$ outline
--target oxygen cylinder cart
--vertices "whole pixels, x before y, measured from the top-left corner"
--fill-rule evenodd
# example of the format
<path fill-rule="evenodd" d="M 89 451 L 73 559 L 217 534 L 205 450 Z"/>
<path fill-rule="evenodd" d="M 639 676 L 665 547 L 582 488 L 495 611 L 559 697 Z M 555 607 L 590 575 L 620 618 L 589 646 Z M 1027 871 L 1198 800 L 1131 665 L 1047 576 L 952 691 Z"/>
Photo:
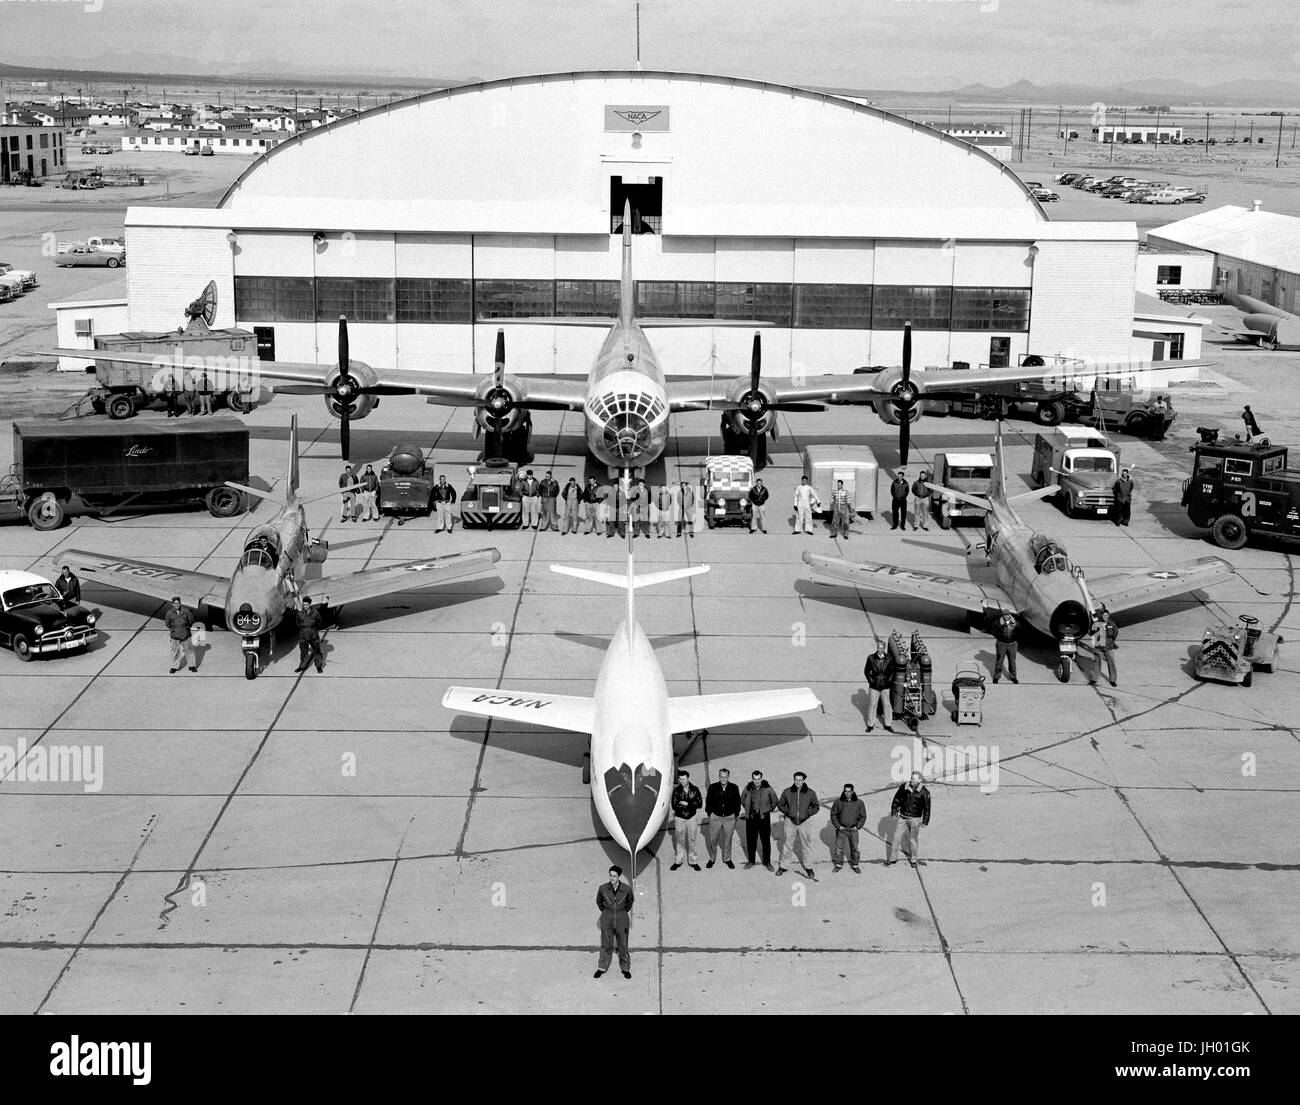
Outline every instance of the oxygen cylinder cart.
<path fill-rule="evenodd" d="M 910 644 L 896 630 L 890 637 L 889 650 L 895 664 L 894 682 L 891 691 L 891 707 L 895 716 L 901 717 L 912 731 L 916 731 L 922 719 L 933 716 L 936 711 L 937 702 L 932 683 L 932 661 L 918 632 L 913 632 Z"/>

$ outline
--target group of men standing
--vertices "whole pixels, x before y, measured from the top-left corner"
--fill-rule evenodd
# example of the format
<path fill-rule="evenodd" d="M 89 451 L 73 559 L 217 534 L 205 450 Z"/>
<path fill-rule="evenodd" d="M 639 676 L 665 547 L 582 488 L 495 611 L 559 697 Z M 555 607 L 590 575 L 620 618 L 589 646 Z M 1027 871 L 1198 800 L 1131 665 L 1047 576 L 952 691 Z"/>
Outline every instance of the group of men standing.
<path fill-rule="evenodd" d="M 183 405 L 189 416 L 213 414 L 212 403 L 217 390 L 212 377 L 205 369 L 187 374 L 171 371 L 165 374 L 161 382 L 161 391 L 166 407 L 167 417 L 181 417 Z"/>
<path fill-rule="evenodd" d="M 627 536 L 629 525 L 633 536 L 669 538 L 675 535 L 694 537 L 697 496 L 693 486 L 687 482 L 650 488 L 642 479 L 634 479 L 627 487 L 621 482 L 603 485 L 591 477 L 584 488 L 573 476 L 562 488 L 549 471 L 540 481 L 529 468 L 519 483 L 522 503 L 522 528 L 538 531 L 554 530 L 563 533 L 603 533 L 608 538 Z"/>

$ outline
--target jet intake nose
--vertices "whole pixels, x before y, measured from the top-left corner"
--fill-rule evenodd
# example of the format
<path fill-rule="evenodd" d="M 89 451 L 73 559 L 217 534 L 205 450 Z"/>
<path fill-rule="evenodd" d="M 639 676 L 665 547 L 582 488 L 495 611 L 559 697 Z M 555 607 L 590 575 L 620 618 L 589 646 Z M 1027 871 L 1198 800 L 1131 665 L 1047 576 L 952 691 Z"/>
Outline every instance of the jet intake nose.
<path fill-rule="evenodd" d="M 655 808 L 664 781 L 658 771 L 644 764 L 639 764 L 633 769 L 626 763 L 619 767 L 607 769 L 603 780 L 611 808 L 625 836 L 628 847 L 635 852 L 638 848 Z"/>
<path fill-rule="evenodd" d="M 1059 640 L 1067 638 L 1078 640 L 1089 631 L 1090 621 L 1087 611 L 1081 602 L 1074 600 L 1068 600 L 1059 604 L 1050 618 L 1050 629 L 1053 637 Z"/>

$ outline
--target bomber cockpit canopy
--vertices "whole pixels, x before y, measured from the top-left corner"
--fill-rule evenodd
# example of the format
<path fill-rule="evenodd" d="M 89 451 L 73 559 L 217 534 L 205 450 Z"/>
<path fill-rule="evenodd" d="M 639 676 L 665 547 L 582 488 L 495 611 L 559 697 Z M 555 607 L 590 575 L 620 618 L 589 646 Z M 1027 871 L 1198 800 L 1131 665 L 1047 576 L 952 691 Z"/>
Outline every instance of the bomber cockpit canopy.
<path fill-rule="evenodd" d="M 281 538 L 273 526 L 258 526 L 253 530 L 245 544 L 245 548 L 240 563 L 241 567 L 259 567 L 274 570 L 278 562 L 281 550 Z"/>
<path fill-rule="evenodd" d="M 1041 532 L 1033 534 L 1030 540 L 1030 550 L 1034 560 L 1035 570 L 1040 574 L 1046 574 L 1058 571 L 1072 571 L 1072 565 L 1065 548 L 1061 542 Z"/>

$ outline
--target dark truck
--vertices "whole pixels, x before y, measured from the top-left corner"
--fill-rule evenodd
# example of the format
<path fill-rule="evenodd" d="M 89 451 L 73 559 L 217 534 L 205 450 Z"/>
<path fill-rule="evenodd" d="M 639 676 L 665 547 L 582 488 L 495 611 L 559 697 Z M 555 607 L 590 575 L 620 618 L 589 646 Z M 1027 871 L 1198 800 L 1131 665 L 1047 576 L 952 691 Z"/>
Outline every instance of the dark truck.
<path fill-rule="evenodd" d="M 225 415 L 199 421 L 127 423 L 14 422 L 14 463 L 8 474 L 0 478 L 0 519 L 26 518 L 36 529 L 51 530 L 63 524 L 70 505 L 100 515 L 201 502 L 216 517 L 230 517 L 245 510 L 244 495 L 224 482 L 249 483 L 249 430 L 240 420 Z"/>
<path fill-rule="evenodd" d="M 1256 535 L 1268 535 L 1292 540 L 1300 538 L 1300 470 L 1289 469 L 1287 447 L 1273 445 L 1264 437 L 1247 444 L 1238 438 L 1220 443 L 1218 430 L 1197 427 L 1202 440 L 1190 448 L 1195 455 L 1193 474 L 1183 483 L 1182 502 L 1193 525 L 1209 529 L 1216 544 L 1225 549 L 1238 550 Z"/>
<path fill-rule="evenodd" d="M 402 514 L 429 514 L 433 508 L 433 491 L 435 483 L 434 467 L 418 445 L 407 444 L 394 447 L 384 463 L 379 474 L 379 509 L 381 513 Z"/>

